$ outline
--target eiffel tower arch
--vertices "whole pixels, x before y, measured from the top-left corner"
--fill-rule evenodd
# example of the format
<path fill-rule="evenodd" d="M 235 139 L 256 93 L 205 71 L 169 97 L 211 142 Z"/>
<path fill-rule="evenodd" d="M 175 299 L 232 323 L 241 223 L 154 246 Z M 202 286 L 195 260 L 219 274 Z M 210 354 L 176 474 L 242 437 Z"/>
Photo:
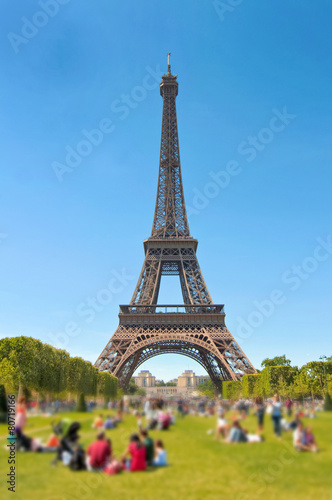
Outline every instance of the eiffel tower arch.
<path fill-rule="evenodd" d="M 220 380 L 237 380 L 247 373 L 256 373 L 255 369 L 225 325 L 224 305 L 214 304 L 208 290 L 196 256 L 198 241 L 190 236 L 182 183 L 176 109 L 176 97 L 178 93 L 177 76 L 171 74 L 170 60 L 168 54 L 168 72 L 161 77 L 160 92 L 163 99 L 162 123 L 158 187 L 151 236 L 144 241 L 145 258 L 138 281 L 129 305 L 120 305 L 119 325 L 94 365 L 101 371 L 107 370 L 118 378 L 120 387 L 126 387 L 133 373 L 142 363 L 155 356 L 167 353 L 181 354 L 197 361 L 207 372 L 216 386 L 220 386 Z M 165 275 L 179 275 L 183 301 L 182 305 L 157 305 L 161 279 Z"/>

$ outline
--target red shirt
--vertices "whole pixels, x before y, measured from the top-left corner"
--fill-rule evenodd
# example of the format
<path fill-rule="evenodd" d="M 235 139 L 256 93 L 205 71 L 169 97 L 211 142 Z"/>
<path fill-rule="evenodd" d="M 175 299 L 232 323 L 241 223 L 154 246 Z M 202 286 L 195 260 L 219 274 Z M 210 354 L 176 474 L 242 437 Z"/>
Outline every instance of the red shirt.
<path fill-rule="evenodd" d="M 136 443 L 130 443 L 129 445 L 129 449 L 131 456 L 130 471 L 139 471 L 146 470 L 146 449 L 144 445 L 142 445 L 138 448 Z"/>
<path fill-rule="evenodd" d="M 87 452 L 90 458 L 90 465 L 94 468 L 101 468 L 105 466 L 108 458 L 111 454 L 111 450 L 109 445 L 106 441 L 98 440 L 90 445 Z"/>

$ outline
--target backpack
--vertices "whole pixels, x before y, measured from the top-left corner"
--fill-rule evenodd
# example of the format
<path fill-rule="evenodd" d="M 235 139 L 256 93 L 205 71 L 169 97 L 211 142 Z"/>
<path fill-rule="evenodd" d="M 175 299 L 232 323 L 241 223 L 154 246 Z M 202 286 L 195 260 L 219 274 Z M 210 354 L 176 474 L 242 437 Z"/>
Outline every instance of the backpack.
<path fill-rule="evenodd" d="M 69 468 L 73 471 L 84 470 L 86 469 L 85 456 L 85 452 L 79 445 L 74 451 L 71 457 L 69 464 Z"/>

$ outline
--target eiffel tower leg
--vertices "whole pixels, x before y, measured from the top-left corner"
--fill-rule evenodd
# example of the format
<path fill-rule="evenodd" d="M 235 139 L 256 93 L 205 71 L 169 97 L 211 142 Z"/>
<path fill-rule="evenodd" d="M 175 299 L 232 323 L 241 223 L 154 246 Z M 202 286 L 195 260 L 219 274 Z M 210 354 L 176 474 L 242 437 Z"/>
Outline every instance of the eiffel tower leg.
<path fill-rule="evenodd" d="M 134 304 L 147 305 L 156 304 L 158 296 L 160 286 L 161 272 L 161 260 L 152 260 L 149 251 L 145 258 L 140 276 L 137 283 L 136 287 L 131 300 L 130 304 Z"/>
<path fill-rule="evenodd" d="M 180 280 L 182 288 L 182 292 L 185 303 L 196 304 L 211 304 L 213 303 L 207 287 L 200 269 L 197 258 L 192 249 L 190 249 L 185 251 L 181 249 L 181 256 L 179 274 L 180 272 Z"/>

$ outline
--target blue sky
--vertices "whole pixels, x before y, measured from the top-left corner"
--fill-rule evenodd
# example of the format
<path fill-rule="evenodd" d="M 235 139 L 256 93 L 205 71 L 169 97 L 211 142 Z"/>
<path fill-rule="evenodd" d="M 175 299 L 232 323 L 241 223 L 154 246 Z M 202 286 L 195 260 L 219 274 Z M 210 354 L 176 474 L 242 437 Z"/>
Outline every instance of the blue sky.
<path fill-rule="evenodd" d="M 286 5 L 276 1 L 169 1 L 167 10 L 162 2 L 115 2 L 103 0 L 2 1 L 0 21 L 1 92 L 0 277 L 0 312 L 1 336 L 30 335 L 94 362 L 118 325 L 118 305 L 129 303 L 143 262 L 143 241 L 151 231 L 157 184 L 162 105 L 159 89 L 160 75 L 166 71 L 167 54 L 170 50 L 172 69 L 180 81 L 177 106 L 182 172 L 191 232 L 199 241 L 197 257 L 214 302 L 226 304 L 226 324 L 256 368 L 264 358 L 285 353 L 298 366 L 323 354 L 331 355 L 332 292 L 331 147 L 332 114 L 331 93 L 332 62 L 331 3 L 289 0 Z M 189 367 L 202 374 L 202 368 L 188 358 L 167 355 L 152 359 L 142 366 L 168 381 Z M 159 302 L 181 302 L 178 278 L 163 279 Z"/>

